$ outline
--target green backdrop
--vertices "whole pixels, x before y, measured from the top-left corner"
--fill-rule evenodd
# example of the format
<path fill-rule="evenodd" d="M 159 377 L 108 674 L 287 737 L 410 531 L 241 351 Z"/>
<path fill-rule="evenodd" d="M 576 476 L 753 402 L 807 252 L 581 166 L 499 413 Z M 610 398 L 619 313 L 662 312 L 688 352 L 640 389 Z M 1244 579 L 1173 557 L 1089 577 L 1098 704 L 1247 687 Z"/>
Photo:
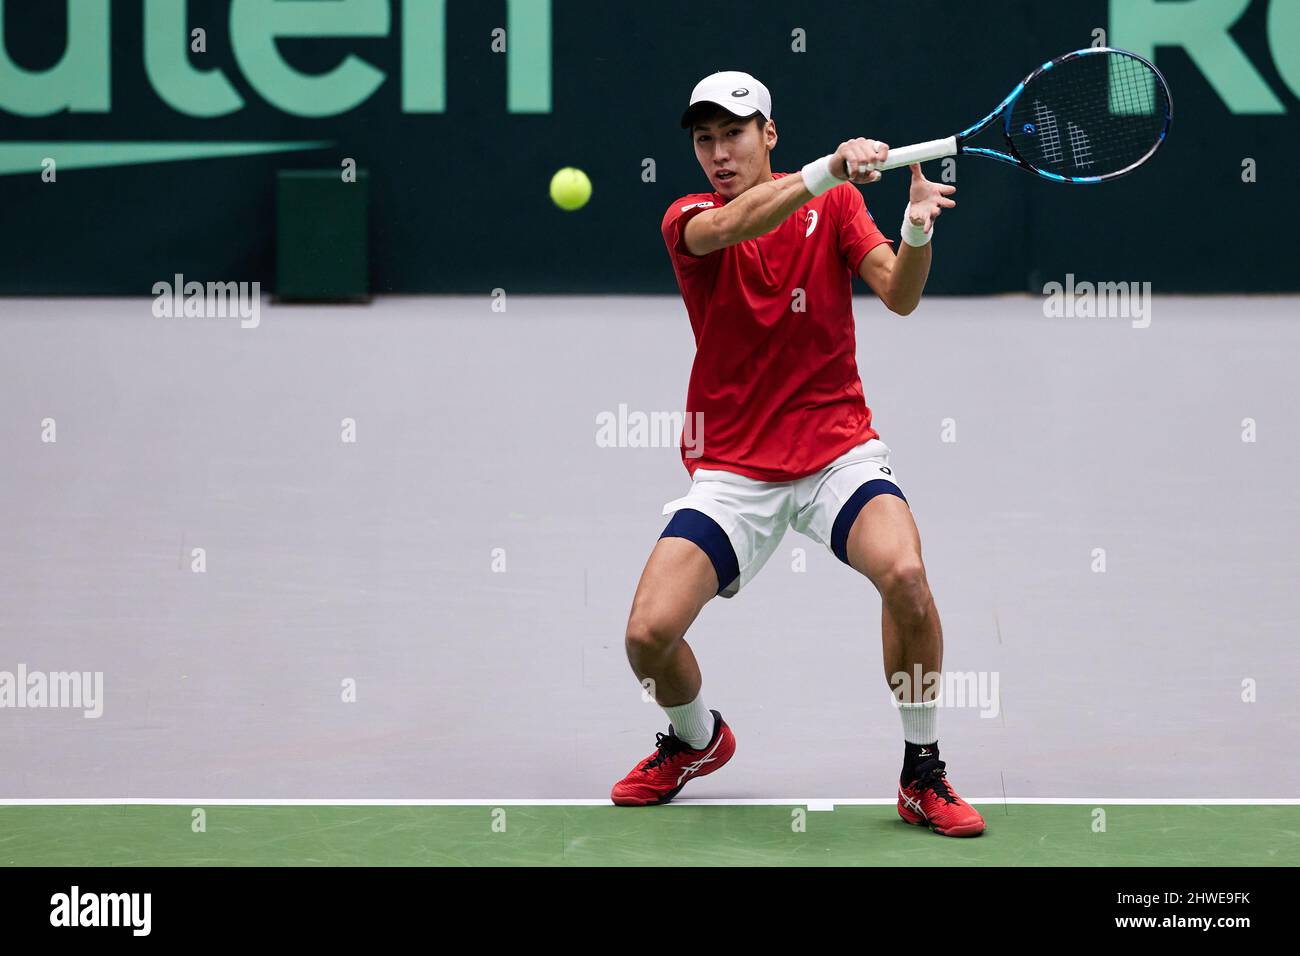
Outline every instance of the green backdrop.
<path fill-rule="evenodd" d="M 1155 291 L 1294 291 L 1300 284 L 1290 190 L 1300 144 L 1300 4 L 1289 0 L 1017 0 L 707 5 L 676 0 L 636 3 L 583 0 L 322 0 L 288 3 L 277 0 L 75 0 L 71 24 L 64 1 L 7 2 L 0 70 L 0 294 L 146 294 L 162 278 L 259 281 L 274 288 L 275 174 L 283 168 L 339 169 L 347 158 L 370 173 L 371 284 L 377 292 L 672 292 L 675 287 L 657 227 L 669 201 L 706 184 L 677 118 L 696 80 L 715 69 L 748 69 L 771 87 L 779 133 L 776 168 L 794 170 L 853 134 L 898 144 L 950 134 L 987 112 L 1036 62 L 1096 40 L 1153 54 L 1174 90 L 1175 119 L 1170 141 L 1151 166 L 1122 181 L 1097 187 L 1062 187 L 977 158 L 956 164 L 959 207 L 940 221 L 931 291 L 961 293 L 1038 289 L 1048 280 L 1152 281 Z M 592 203 L 579 213 L 561 213 L 548 201 L 548 177 L 564 164 L 585 168 L 596 186 Z M 869 207 L 891 237 L 905 201 L 906 174 L 899 173 L 865 191 Z M 195 28 L 204 30 L 205 52 L 193 51 Z"/>

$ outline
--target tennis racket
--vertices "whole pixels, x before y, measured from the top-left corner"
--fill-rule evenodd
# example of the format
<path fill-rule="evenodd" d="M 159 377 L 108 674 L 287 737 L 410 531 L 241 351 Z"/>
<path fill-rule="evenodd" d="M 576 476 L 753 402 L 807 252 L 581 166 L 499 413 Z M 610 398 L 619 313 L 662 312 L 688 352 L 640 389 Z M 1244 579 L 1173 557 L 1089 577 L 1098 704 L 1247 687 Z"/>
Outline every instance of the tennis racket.
<path fill-rule="evenodd" d="M 883 170 L 955 155 L 978 155 L 1012 164 L 1052 181 L 1076 184 L 1100 183 L 1126 175 L 1152 158 L 1167 137 L 1172 117 L 1172 100 L 1164 77 L 1150 61 L 1129 51 L 1102 47 L 1073 51 L 1042 64 L 1027 76 L 990 114 L 962 132 L 947 138 L 891 149 L 885 162 L 871 166 Z M 968 141 L 1000 118 L 1006 151 L 967 145 Z"/>

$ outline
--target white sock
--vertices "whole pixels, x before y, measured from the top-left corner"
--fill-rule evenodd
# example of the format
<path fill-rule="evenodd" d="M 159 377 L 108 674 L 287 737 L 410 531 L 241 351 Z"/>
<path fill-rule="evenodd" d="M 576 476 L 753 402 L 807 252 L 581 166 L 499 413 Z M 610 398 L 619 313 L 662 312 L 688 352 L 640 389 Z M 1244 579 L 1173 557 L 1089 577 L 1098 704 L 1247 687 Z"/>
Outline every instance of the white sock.
<path fill-rule="evenodd" d="M 898 704 L 903 726 L 904 738 L 906 742 L 916 744 L 934 744 L 937 740 L 937 702 L 932 700 L 927 702 Z"/>
<path fill-rule="evenodd" d="M 663 707 L 677 736 L 687 743 L 691 748 L 696 750 L 704 748 L 712 738 L 714 730 L 714 719 L 711 712 L 705 705 L 701 693 L 689 704 Z"/>

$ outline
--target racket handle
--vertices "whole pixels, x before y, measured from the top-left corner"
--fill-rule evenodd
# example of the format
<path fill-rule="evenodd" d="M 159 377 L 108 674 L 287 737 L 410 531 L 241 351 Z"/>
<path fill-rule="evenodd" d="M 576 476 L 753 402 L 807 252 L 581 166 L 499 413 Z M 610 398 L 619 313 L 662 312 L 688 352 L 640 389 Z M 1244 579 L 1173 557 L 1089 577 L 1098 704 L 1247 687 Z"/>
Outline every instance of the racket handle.
<path fill-rule="evenodd" d="M 958 151 L 956 136 L 936 140 L 890 149 L 886 162 L 873 166 L 877 169 L 886 170 L 955 155 Z"/>

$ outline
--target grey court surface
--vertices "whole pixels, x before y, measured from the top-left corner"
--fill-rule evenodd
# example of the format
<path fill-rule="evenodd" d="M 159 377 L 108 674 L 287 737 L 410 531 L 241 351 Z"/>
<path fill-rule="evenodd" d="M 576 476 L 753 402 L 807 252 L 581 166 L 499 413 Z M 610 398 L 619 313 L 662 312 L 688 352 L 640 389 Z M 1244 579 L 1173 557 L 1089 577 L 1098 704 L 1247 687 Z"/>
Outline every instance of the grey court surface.
<path fill-rule="evenodd" d="M 509 298 L 503 315 L 484 298 L 387 298 L 362 307 L 263 307 L 260 328 L 242 330 L 235 319 L 154 319 L 148 300 L 3 300 L 0 318 L 0 670 L 103 671 L 105 712 L 0 709 L 0 797 L 597 798 L 652 746 L 663 716 L 644 702 L 622 654 L 622 629 L 639 571 L 663 524 L 662 503 L 684 494 L 689 479 L 672 447 L 597 447 L 598 414 L 681 409 L 694 345 L 678 298 Z M 1300 326 L 1296 298 L 1156 298 L 1149 329 L 1122 319 L 1045 318 L 1040 298 L 929 299 L 906 320 L 859 296 L 858 351 L 868 402 L 917 517 L 946 637 L 946 669 L 998 674 L 999 714 L 954 707 L 941 716 L 941 740 L 956 786 L 968 795 L 1188 798 L 1296 796 L 1300 627 Z M 708 605 L 690 636 L 705 671 L 704 695 L 733 724 L 739 747 L 731 766 L 686 791 L 699 798 L 890 797 L 901 754 L 901 731 L 881 674 L 877 597 L 868 582 L 792 531 L 768 566 L 740 597 Z M 206 573 L 191 572 L 191 549 L 206 549 Z M 356 420 L 356 443 L 340 441 L 343 418 Z M 41 442 L 42 420 L 56 420 L 57 442 Z M 1245 418 L 1257 422 L 1257 441 L 1242 442 Z M 356 702 L 340 700 L 346 679 L 356 681 Z"/>

